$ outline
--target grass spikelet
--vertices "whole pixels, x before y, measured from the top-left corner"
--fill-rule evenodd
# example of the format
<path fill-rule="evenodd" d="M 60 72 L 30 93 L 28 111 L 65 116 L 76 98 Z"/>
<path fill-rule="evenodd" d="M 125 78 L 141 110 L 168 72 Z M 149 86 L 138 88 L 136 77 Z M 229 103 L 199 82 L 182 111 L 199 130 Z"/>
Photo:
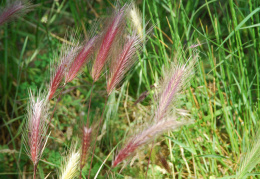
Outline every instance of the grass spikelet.
<path fill-rule="evenodd" d="M 77 152 L 76 147 L 77 145 L 75 144 L 70 145 L 73 146 L 68 155 L 64 159 L 61 166 L 61 172 L 59 176 L 60 179 L 71 179 L 76 178 L 80 161 L 80 153 L 79 149 Z"/>
<path fill-rule="evenodd" d="M 107 88 L 107 92 L 109 96 L 113 90 L 120 82 L 124 77 L 125 73 L 132 67 L 136 59 L 135 57 L 136 53 L 141 46 L 140 45 L 141 40 L 140 40 L 139 36 L 138 36 L 134 34 L 133 36 L 129 37 L 128 41 L 125 44 L 121 52 L 118 57 L 116 57 L 114 63 L 113 60 L 110 66 L 110 74 L 108 79 Z"/>
<path fill-rule="evenodd" d="M 60 54 L 60 55 L 54 60 L 58 62 L 53 62 L 56 63 L 51 68 L 51 80 L 49 90 L 48 99 L 51 100 L 57 89 L 65 76 L 73 61 L 77 55 L 80 48 L 80 45 L 76 40 L 73 34 L 71 37 L 72 41 L 71 44 L 69 44 L 63 43 Z"/>
<path fill-rule="evenodd" d="M 136 28 L 137 33 L 143 41 L 144 36 L 143 38 L 143 32 L 142 17 L 141 13 L 137 6 L 133 3 L 132 3 L 129 9 L 129 13 L 128 14 L 129 18 L 131 21 L 134 28 L 135 30 Z"/>
<path fill-rule="evenodd" d="M 97 38 L 96 36 L 95 36 L 85 43 L 80 51 L 70 66 L 70 67 L 67 74 L 66 75 L 65 79 L 65 83 L 67 83 L 73 80 L 84 66 L 85 64 L 89 62 L 91 56 L 94 50 L 94 45 Z"/>
<path fill-rule="evenodd" d="M 47 125 L 46 120 L 48 116 L 48 107 L 46 97 L 42 94 L 39 93 L 36 97 L 33 95 L 31 90 L 29 90 L 29 97 L 30 101 L 28 105 L 27 121 L 27 125 L 26 126 L 27 130 L 24 131 L 23 136 L 26 142 L 25 147 L 26 145 L 26 150 L 27 154 L 30 158 L 33 163 L 34 167 L 34 179 L 36 176 L 36 169 L 40 158 L 44 150 L 48 137 L 46 134 Z"/>
<path fill-rule="evenodd" d="M 28 145 L 27 148 L 27 152 L 34 165 L 38 165 L 37 164 L 42 153 L 44 149 L 45 144 L 47 140 L 46 135 L 46 126 L 47 128 L 46 120 L 48 116 L 48 108 L 47 104 L 46 99 L 42 94 L 38 94 L 38 96 L 34 96 L 31 90 L 29 90 L 29 98 L 30 100 L 27 111 L 28 111 L 27 116 L 27 129 L 24 133 L 23 136 L 28 140 L 26 140 Z M 29 136 L 27 137 L 24 136 Z"/>
<path fill-rule="evenodd" d="M 255 136 L 256 137 L 252 140 L 253 142 L 253 144 L 248 148 L 246 153 L 244 157 L 242 159 L 240 163 L 242 163 L 241 164 L 237 172 L 236 177 L 238 179 L 247 178 L 247 176 L 246 175 L 252 171 L 255 167 L 256 165 L 260 163 L 260 129 L 258 129 L 258 131 Z"/>
<path fill-rule="evenodd" d="M 123 149 L 121 149 L 115 158 L 115 159 L 112 166 L 115 167 L 124 160 L 130 156 L 134 154 L 137 149 L 146 144 L 147 144 L 160 135 L 170 130 L 173 130 L 179 127 L 188 123 L 187 121 L 178 121 L 175 119 L 171 119 L 167 120 L 162 120 L 148 127 L 144 130 L 139 133 L 130 139 Z"/>
<path fill-rule="evenodd" d="M 196 55 L 190 57 L 186 64 L 183 65 L 179 64 L 172 63 L 171 66 L 165 73 L 162 80 L 161 89 L 162 89 L 159 95 L 158 100 L 159 101 L 157 109 L 155 113 L 155 117 L 154 119 L 155 121 L 159 121 L 163 119 L 167 114 L 169 111 L 169 106 L 177 100 L 176 96 L 188 83 L 192 76 L 195 63 L 196 62 L 198 58 L 198 54 L 194 54 Z"/>
<path fill-rule="evenodd" d="M 31 3 L 30 3 L 26 1 L 16 0 L 18 1 L 13 1 L 9 0 L 8 2 L 7 0 L 7 5 L 4 7 L 0 8 L 0 26 L 9 21 L 13 19 L 21 16 L 26 13 L 32 9 Z"/>
<path fill-rule="evenodd" d="M 90 128 L 86 126 L 84 126 L 83 131 L 82 147 L 81 160 L 80 167 L 81 171 L 82 169 L 85 165 L 86 160 L 87 156 L 87 153 L 90 147 L 92 140 L 92 128 Z"/>
<path fill-rule="evenodd" d="M 171 169 L 167 161 L 162 154 L 159 154 L 158 158 L 163 167 L 167 170 L 168 173 L 171 173 Z"/>
<path fill-rule="evenodd" d="M 124 20 L 125 6 L 124 6 L 116 13 L 112 21 L 108 26 L 108 28 L 105 32 L 101 39 L 101 41 L 102 41 L 94 63 L 92 69 L 92 77 L 94 81 L 97 81 L 101 74 L 102 70 L 104 66 L 107 62 L 108 61 L 108 57 L 112 48 L 112 46 L 117 37 L 122 34 L 125 24 Z"/>

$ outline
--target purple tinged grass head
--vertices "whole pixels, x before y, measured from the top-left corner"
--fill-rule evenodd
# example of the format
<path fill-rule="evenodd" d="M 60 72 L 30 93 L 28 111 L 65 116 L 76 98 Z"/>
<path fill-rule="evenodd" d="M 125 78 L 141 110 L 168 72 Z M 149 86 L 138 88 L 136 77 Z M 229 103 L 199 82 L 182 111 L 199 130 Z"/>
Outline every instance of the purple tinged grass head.
<path fill-rule="evenodd" d="M 30 101 L 28 106 L 27 123 L 27 130 L 24 131 L 23 136 L 27 144 L 26 147 L 27 153 L 32 161 L 34 165 L 37 165 L 45 147 L 46 141 L 47 143 L 48 136 L 46 135 L 47 123 L 46 121 L 48 116 L 48 104 L 45 96 L 39 94 L 38 96 L 34 97 L 31 91 L 29 91 L 29 97 Z"/>
<path fill-rule="evenodd" d="M 120 163 L 127 158 L 132 155 L 142 146 L 148 143 L 153 140 L 157 137 L 166 132 L 180 127 L 181 126 L 188 124 L 192 122 L 191 120 L 185 120 L 177 121 L 175 116 L 171 114 L 170 105 L 176 100 L 176 96 L 180 91 L 180 90 L 184 88 L 187 83 L 192 76 L 192 72 L 196 61 L 197 61 L 198 55 L 191 56 L 186 65 L 178 65 L 172 64 L 171 68 L 168 69 L 163 78 L 161 88 L 162 89 L 158 99 L 158 105 L 157 109 L 153 118 L 153 125 L 151 125 L 144 130 L 140 132 L 129 140 L 125 146 L 120 150 L 113 163 L 113 167 L 117 166 Z M 187 116 L 186 112 L 183 117 Z"/>
<path fill-rule="evenodd" d="M 168 120 L 162 120 L 153 124 L 130 139 L 128 143 L 121 149 L 115 158 L 115 159 L 112 166 L 115 167 L 124 160 L 136 153 L 136 149 L 137 150 L 142 146 L 149 143 L 157 137 L 166 132 L 170 130 L 173 130 L 183 125 L 187 124 L 187 122 L 180 122 L 175 120 L 177 119 L 172 119 Z"/>
<path fill-rule="evenodd" d="M 172 103 L 176 102 L 177 98 L 177 94 L 189 83 L 189 81 L 193 75 L 192 74 L 194 67 L 196 60 L 197 62 L 198 54 L 193 55 L 195 56 L 190 57 L 190 58 L 186 64 L 184 65 L 179 64 L 177 65 L 173 63 L 171 66 L 164 75 L 163 80 L 162 78 L 161 92 L 160 92 L 158 100 L 159 100 L 157 110 L 156 110 L 154 119 L 155 121 L 159 121 L 165 118 L 170 108 L 169 108 Z"/>
<path fill-rule="evenodd" d="M 48 99 L 51 100 L 56 91 L 60 85 L 66 74 L 76 56 L 77 55 L 80 48 L 80 47 L 79 43 L 75 42 L 73 42 L 69 45 L 67 44 L 63 44 L 60 54 L 55 60 L 59 61 L 51 67 L 51 79 L 48 96 Z"/>
<path fill-rule="evenodd" d="M 91 145 L 93 133 L 92 128 L 90 128 L 86 126 L 84 126 L 83 131 L 82 147 L 81 159 L 80 168 L 82 169 L 85 165 L 86 160 L 88 151 Z"/>
<path fill-rule="evenodd" d="M 125 25 L 124 16 L 125 6 L 124 6 L 116 13 L 111 23 L 109 24 L 107 29 L 101 39 L 101 44 L 95 60 L 92 69 L 92 77 L 94 81 L 94 82 L 98 80 L 104 67 L 107 62 L 109 58 L 108 59 L 111 50 L 113 46 L 113 44 L 122 33 Z"/>
<path fill-rule="evenodd" d="M 32 9 L 30 8 L 32 7 L 30 3 L 25 1 L 19 0 L 14 1 L 8 0 L 7 3 L 6 7 L 0 8 L 0 26 L 4 24 L 4 23 L 9 21 L 13 19 L 21 16 Z"/>
<path fill-rule="evenodd" d="M 161 154 L 159 154 L 158 159 L 159 157 L 159 161 L 160 161 L 162 165 L 170 175 L 171 172 L 171 169 L 165 157 Z"/>
<path fill-rule="evenodd" d="M 97 38 L 96 36 L 94 37 L 84 44 L 82 48 L 78 54 L 75 58 L 70 67 L 67 73 L 65 78 L 65 82 L 67 83 L 73 80 L 78 74 L 84 66 L 85 64 L 89 62 L 91 58 L 90 58 L 93 53 L 94 49 L 95 42 Z"/>
<path fill-rule="evenodd" d="M 110 73 L 107 84 L 107 92 L 109 96 L 113 90 L 120 82 L 124 77 L 125 73 L 132 67 L 136 59 L 136 53 L 140 47 L 141 40 L 140 37 L 135 34 L 133 36 L 129 37 L 129 38 L 126 42 L 120 54 L 116 57 L 114 61 L 111 62 L 110 69 Z"/>

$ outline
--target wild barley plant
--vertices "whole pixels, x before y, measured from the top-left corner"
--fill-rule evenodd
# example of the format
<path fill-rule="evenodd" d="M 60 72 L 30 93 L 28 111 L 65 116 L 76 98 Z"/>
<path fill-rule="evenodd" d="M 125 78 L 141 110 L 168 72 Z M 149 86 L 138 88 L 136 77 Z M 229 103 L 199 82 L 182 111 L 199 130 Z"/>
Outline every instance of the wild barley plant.
<path fill-rule="evenodd" d="M 95 36 L 90 39 L 91 40 L 85 41 L 83 42 L 82 47 L 82 48 L 77 55 L 75 59 L 72 63 L 68 69 L 68 71 L 65 76 L 65 84 L 72 81 L 81 71 L 84 66 L 89 62 L 94 51 L 95 44 L 97 37 L 98 36 Z"/>
<path fill-rule="evenodd" d="M 59 174 L 59 179 L 71 179 L 76 178 L 78 170 L 78 168 L 80 161 L 80 156 L 81 158 L 80 151 L 75 147 L 77 147 L 77 143 L 72 143 L 70 148 L 71 148 L 68 153 L 66 157 L 64 157 L 64 158 L 61 165 L 61 172 Z"/>
<path fill-rule="evenodd" d="M 245 153 L 243 154 L 241 154 L 240 161 L 239 160 L 240 165 L 236 173 L 236 177 L 237 179 L 241 179 L 248 178 L 247 174 L 251 172 L 255 167 L 256 165 L 260 163 L 260 129 L 258 125 L 258 129 L 256 126 L 257 131 L 255 135 L 252 139 L 250 147 L 247 148 Z"/>
<path fill-rule="evenodd" d="M 64 43 L 59 54 L 56 58 L 55 56 L 56 64 L 52 65 L 51 72 L 51 78 L 50 83 L 48 86 L 48 91 L 46 96 L 42 95 L 39 96 L 35 99 L 30 91 L 30 104 L 28 110 L 28 119 L 27 126 L 28 130 L 24 132 L 23 136 L 29 135 L 28 136 L 27 144 L 28 142 L 27 153 L 33 162 L 34 166 L 34 178 L 36 177 L 36 173 L 38 162 L 44 149 L 44 147 L 47 141 L 47 134 L 57 105 L 57 101 L 50 117 L 48 115 L 48 108 L 50 100 L 52 99 L 56 92 L 61 85 L 63 89 L 67 83 L 73 80 L 87 62 L 90 55 L 92 51 L 92 46 L 93 40 L 88 43 L 80 43 L 74 39 L 76 41 L 72 41 L 70 45 Z M 65 82 L 62 84 L 63 80 Z M 62 90 L 60 90 L 61 95 Z"/>
<path fill-rule="evenodd" d="M 62 80 L 64 80 L 64 83 L 62 89 L 64 88 L 66 84 L 70 82 L 81 72 L 83 68 L 90 60 L 95 48 L 94 49 L 97 37 L 96 35 L 89 40 L 85 40 L 81 43 L 80 43 L 76 41 L 70 45 L 68 46 L 65 44 L 64 50 L 61 51 L 65 53 L 63 54 L 60 63 L 57 67 L 52 80 L 50 88 L 51 94 L 50 92 L 49 99 L 50 99 L 61 84 Z M 87 154 L 87 152 L 90 146 L 92 133 L 92 129 L 87 127 L 87 125 L 83 127 L 82 146 L 80 161 L 80 178 L 81 176 L 82 168 L 84 167 Z M 68 175 L 64 175 L 64 170 L 62 173 L 63 178 Z M 61 89 L 60 93 L 60 95 L 62 91 Z M 70 176 L 74 176 L 75 172 L 74 174 Z M 74 38 L 73 41 L 75 40 Z M 71 156 L 72 157 L 75 155 Z M 70 178 L 72 177 L 67 177 Z"/>
<path fill-rule="evenodd" d="M 112 17 L 107 28 L 100 35 L 92 37 L 91 40 L 80 42 L 72 36 L 72 41 L 63 45 L 59 54 L 55 59 L 55 63 L 51 67 L 51 78 L 46 99 L 44 104 L 48 105 L 49 101 L 54 97 L 58 89 L 61 87 L 56 104 L 53 109 L 47 128 L 45 128 L 45 134 L 41 133 L 41 136 L 45 136 L 49 129 L 58 102 L 63 89 L 70 82 L 79 74 L 84 65 L 88 63 L 94 54 L 95 58 L 92 69 L 93 84 L 99 79 L 106 64 L 109 63 L 109 72 L 107 86 L 107 96 L 105 104 L 106 107 L 107 99 L 111 93 L 122 80 L 127 71 L 132 67 L 136 60 L 136 53 L 141 48 L 142 36 L 138 35 L 134 32 L 132 34 L 127 34 L 125 29 L 126 25 L 125 22 L 130 9 L 128 4 L 116 10 L 116 12 Z M 80 166 L 80 179 L 81 177 L 81 173 L 86 161 L 87 151 L 89 150 L 93 135 L 93 127 L 88 127 L 89 121 L 87 116 L 87 125 L 83 125 L 83 131 L 81 155 Z M 33 160 L 35 168 L 34 171 L 34 177 L 36 177 L 36 170 L 40 155 L 39 156 L 36 163 L 34 159 Z M 102 114 L 99 120 L 98 131 L 101 123 L 105 107 L 104 106 Z M 95 145 L 98 133 L 96 134 L 93 150 L 94 155 Z M 93 160 L 93 154 L 92 157 L 90 165 L 89 175 L 90 177 L 91 165 Z M 90 98 L 88 116 L 90 111 L 91 97 Z M 40 154 L 42 154 L 44 148 L 40 148 Z M 32 132 L 29 131 L 30 137 Z M 35 137 L 35 133 L 32 133 L 34 135 L 33 140 Z M 95 55 L 94 51 L 98 51 Z M 92 92 L 93 85 L 92 84 L 91 91 Z M 30 129 L 30 124 L 28 124 L 28 125 Z"/>
<path fill-rule="evenodd" d="M 32 10 L 32 6 L 33 7 L 30 2 L 23 0 L 14 0 L 16 1 L 11 0 L 7 0 L 5 7 L 1 7 L 0 10 L 0 26 L 7 22 L 15 19 L 19 17 L 20 17 L 25 14 L 31 10 Z"/>
<path fill-rule="evenodd" d="M 72 81 L 72 76 L 76 76 L 75 71 L 75 67 L 78 65 L 74 65 L 75 61 L 78 62 L 79 58 L 81 58 L 81 55 L 77 56 L 80 49 L 82 48 L 80 43 L 79 43 L 75 37 L 75 35 L 71 36 L 72 41 L 68 44 L 64 43 L 60 51 L 60 54 L 56 57 L 54 57 L 54 61 L 52 65 L 50 70 L 51 72 L 51 79 L 49 87 L 48 99 L 51 100 L 57 89 L 62 85 L 64 88 L 68 81 Z M 61 83 L 64 79 L 66 74 L 66 80 L 63 85 Z M 73 65 L 74 69 L 71 70 L 71 65 Z"/>
<path fill-rule="evenodd" d="M 197 52 L 193 52 L 196 53 L 188 58 L 186 64 L 182 65 L 181 62 L 173 63 L 172 62 L 170 68 L 165 71 L 163 75 L 162 81 L 160 85 L 161 91 L 156 100 L 158 101 L 157 108 L 155 114 L 154 121 L 159 121 L 164 119 L 169 113 L 171 109 L 171 105 L 175 105 L 177 100 L 178 100 L 177 96 L 181 90 L 185 89 L 188 83 L 189 85 L 189 80 L 193 77 L 194 69 L 198 56 Z M 175 59 L 178 60 L 182 60 L 180 59 Z"/>
<path fill-rule="evenodd" d="M 173 130 L 178 128 L 191 122 L 191 120 L 177 120 L 177 116 L 172 111 L 172 106 L 177 99 L 176 96 L 187 84 L 189 80 L 192 76 L 193 70 L 194 65 L 197 60 L 198 56 L 197 54 L 191 57 L 185 65 L 175 64 L 173 62 L 171 66 L 164 75 L 162 79 L 162 84 L 160 85 L 161 91 L 159 92 L 159 96 L 155 98 L 158 103 L 157 108 L 154 115 L 151 120 L 151 125 L 142 130 L 141 130 L 127 140 L 124 146 L 118 153 L 115 158 L 112 166 L 115 167 L 124 160 L 131 156 L 133 156 L 139 148 L 140 148 L 144 145 L 149 143 L 165 132 Z M 149 166 L 149 160 L 148 163 Z"/>
<path fill-rule="evenodd" d="M 27 130 L 23 133 L 23 137 L 25 141 L 26 151 L 28 155 L 33 163 L 34 167 L 34 178 L 36 178 L 36 174 L 37 166 L 43 152 L 48 139 L 47 130 L 47 121 L 46 121 L 48 117 L 48 106 L 47 99 L 45 95 L 39 93 L 36 97 L 31 93 L 33 92 L 29 91 L 29 99 L 30 101 L 28 105 L 27 122 L 26 127 L 27 125 Z"/>
<path fill-rule="evenodd" d="M 111 93 L 115 88 L 122 80 L 129 69 L 133 66 L 136 61 L 136 55 L 141 46 L 141 41 L 140 37 L 136 34 L 135 33 L 131 36 L 129 36 L 123 47 L 123 48 L 117 57 L 113 58 L 110 64 L 110 68 L 109 73 L 107 84 L 107 91 L 108 97 Z"/>
<path fill-rule="evenodd" d="M 132 67 L 136 60 L 136 54 L 140 47 L 141 42 L 140 38 L 136 33 L 130 34 L 125 34 L 125 26 L 126 26 L 125 22 L 127 17 L 127 12 L 128 14 L 130 5 L 125 5 L 118 10 L 117 10 L 107 29 L 102 37 L 101 44 L 98 51 L 94 64 L 92 68 L 92 72 L 93 84 L 100 76 L 103 68 L 106 63 L 109 63 L 109 74 L 107 80 L 107 96 L 105 99 L 105 105 L 101 116 L 99 120 L 99 123 L 97 131 L 99 131 L 102 121 L 104 110 L 107 104 L 107 99 L 115 88 L 122 80 L 129 69 Z M 97 134 L 94 143 L 93 152 L 91 160 L 90 167 L 91 167 L 93 160 L 93 155 L 95 150 L 95 146 L 97 138 Z M 91 168 L 90 168 L 88 177 L 90 177 Z M 124 35 L 128 37 L 124 40 Z"/>
<path fill-rule="evenodd" d="M 137 6 L 133 3 L 130 6 L 130 7 L 129 11 L 128 16 L 131 21 L 132 28 L 135 29 L 135 30 L 141 39 L 144 40 L 144 29 L 142 21 L 142 17 L 140 12 Z"/>
<path fill-rule="evenodd" d="M 111 20 L 107 20 L 112 22 L 108 23 L 108 27 L 101 36 L 100 39 L 101 42 L 92 69 L 92 77 L 94 82 L 96 82 L 99 78 L 105 65 L 108 61 L 111 54 L 111 50 L 116 43 L 118 41 L 122 34 L 125 26 L 125 22 L 124 20 L 126 5 L 119 9 L 120 10 L 116 9 L 116 13 L 112 16 Z"/>
<path fill-rule="evenodd" d="M 81 149 L 80 167 L 80 173 L 79 178 L 83 177 L 82 176 L 82 170 L 86 163 L 87 158 L 88 154 L 89 151 L 91 147 L 92 139 L 94 133 L 93 131 L 93 127 L 89 127 L 87 123 L 83 128 L 82 144 Z"/>
<path fill-rule="evenodd" d="M 91 167 L 93 159 L 93 155 L 95 150 L 95 146 L 99 129 L 101 125 L 103 114 L 107 103 L 107 99 L 116 86 L 119 85 L 127 71 L 132 67 L 136 60 L 136 52 L 140 49 L 143 38 L 140 34 L 140 32 L 138 36 L 134 31 L 131 35 L 125 33 L 125 22 L 129 13 L 130 9 L 130 5 L 126 5 L 121 8 L 116 9 L 116 13 L 112 17 L 108 26 L 101 35 L 96 36 L 86 43 L 86 44 L 78 54 L 76 58 L 71 65 L 67 65 L 69 70 L 65 78 L 65 84 L 70 81 L 75 77 L 79 70 L 86 63 L 84 59 L 87 59 L 95 50 L 98 46 L 96 57 L 92 69 L 92 73 L 93 83 L 91 89 L 91 94 L 92 92 L 93 84 L 98 80 L 104 68 L 105 64 L 109 63 L 109 73 L 107 81 L 107 96 L 105 100 L 105 105 L 101 117 L 100 116 L 97 132 L 94 143 L 93 152 L 91 160 L 89 173 L 88 177 L 90 177 Z M 91 95 L 90 97 L 88 115 L 87 119 L 87 123 L 83 129 L 82 146 L 80 168 L 80 179 L 81 177 L 81 173 L 86 161 L 86 156 L 91 144 L 93 133 L 93 128 L 87 126 L 89 122 L 88 120 L 91 102 Z M 61 81 L 58 74 L 58 80 L 56 81 Z M 86 55 L 82 55 L 83 51 Z M 57 91 L 55 87 L 53 91 Z M 124 35 L 127 36 L 125 40 Z"/>
<path fill-rule="evenodd" d="M 137 149 L 150 142 L 160 135 L 165 133 L 165 132 L 173 130 L 188 123 L 187 121 L 178 121 L 174 118 L 173 118 L 166 120 L 162 120 L 153 124 L 149 126 L 145 129 L 140 131 L 139 133 L 135 135 L 131 138 L 129 140 L 123 149 L 121 149 L 115 158 L 115 159 L 112 166 L 115 167 L 124 160 L 130 156 L 134 155 Z"/>
<path fill-rule="evenodd" d="M 55 59 L 53 63 L 54 63 L 51 67 L 51 79 L 49 87 L 48 99 L 51 100 L 59 87 L 61 87 L 58 98 L 49 121 L 48 128 L 49 128 L 51 122 L 55 111 L 56 109 L 57 103 L 60 99 L 60 95 L 61 95 L 63 90 L 67 84 L 73 80 L 82 70 L 89 61 L 94 50 L 96 37 L 93 37 L 92 39 L 81 42 L 77 39 L 77 33 L 73 32 L 71 32 L 71 41 L 63 44 L 60 53 Z M 62 85 L 61 83 L 64 81 Z"/>

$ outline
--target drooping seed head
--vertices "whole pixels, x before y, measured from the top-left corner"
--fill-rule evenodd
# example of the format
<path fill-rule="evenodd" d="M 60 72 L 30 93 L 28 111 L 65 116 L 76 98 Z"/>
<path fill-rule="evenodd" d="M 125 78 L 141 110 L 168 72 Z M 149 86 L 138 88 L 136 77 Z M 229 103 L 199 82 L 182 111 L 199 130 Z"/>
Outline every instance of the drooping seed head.
<path fill-rule="evenodd" d="M 56 91 L 60 85 L 65 76 L 73 61 L 77 55 L 80 48 L 80 44 L 79 43 L 75 41 L 76 42 L 71 42 L 71 44 L 68 44 L 64 43 L 61 49 L 60 55 L 54 60 L 56 60 L 55 64 L 51 66 L 51 79 L 48 96 L 48 99 L 51 100 Z"/>
<path fill-rule="evenodd" d="M 162 80 L 161 91 L 158 98 L 159 102 L 155 114 L 154 120 L 157 121 L 163 120 L 169 111 L 169 106 L 177 100 L 177 95 L 189 82 L 189 81 L 193 75 L 192 74 L 195 64 L 198 58 L 197 54 L 193 55 L 195 56 L 190 57 L 186 65 L 176 64 L 172 63 L 170 68 L 165 73 Z"/>
<path fill-rule="evenodd" d="M 32 8 L 31 4 L 28 2 L 20 0 L 12 1 L 13 0 L 8 0 L 7 3 L 8 4 L 4 7 L 0 8 L 0 26 L 4 24 L 4 23 L 21 16 L 31 10 Z"/>
<path fill-rule="evenodd" d="M 95 36 L 83 45 L 78 54 L 75 58 L 70 67 L 66 75 L 65 79 L 65 83 L 67 83 L 73 80 L 78 74 L 84 66 L 87 62 L 88 63 L 91 58 L 92 53 L 93 55 L 95 42 L 97 38 L 96 36 Z"/>
<path fill-rule="evenodd" d="M 123 149 L 121 149 L 115 158 L 115 159 L 112 166 L 115 167 L 124 160 L 130 156 L 132 156 L 136 151 L 138 149 L 142 146 L 149 143 L 157 137 L 166 132 L 170 130 L 173 130 L 179 127 L 188 123 L 187 121 L 176 121 L 176 119 L 174 117 L 173 119 L 167 120 L 162 120 L 151 125 L 144 130 L 143 130 L 129 140 L 129 141 L 125 146 Z"/>
<path fill-rule="evenodd" d="M 106 64 L 109 58 L 110 52 L 113 47 L 113 44 L 116 43 L 117 40 L 122 33 L 124 28 L 125 24 L 124 20 L 125 6 L 124 6 L 116 13 L 111 23 L 109 24 L 107 29 L 101 39 L 101 44 L 95 60 L 92 69 L 92 77 L 94 81 L 97 81 L 100 76 L 105 64 Z"/>
<path fill-rule="evenodd" d="M 137 51 L 139 50 L 141 46 L 140 43 L 141 42 L 140 37 L 135 34 L 133 36 L 129 37 L 129 38 L 124 45 L 123 48 L 117 57 L 113 58 L 116 60 L 112 60 L 110 67 L 110 74 L 108 78 L 107 87 L 107 92 L 109 96 L 113 90 L 120 82 L 124 77 L 124 76 L 131 67 L 132 67 L 136 60 L 137 59 L 136 56 Z"/>

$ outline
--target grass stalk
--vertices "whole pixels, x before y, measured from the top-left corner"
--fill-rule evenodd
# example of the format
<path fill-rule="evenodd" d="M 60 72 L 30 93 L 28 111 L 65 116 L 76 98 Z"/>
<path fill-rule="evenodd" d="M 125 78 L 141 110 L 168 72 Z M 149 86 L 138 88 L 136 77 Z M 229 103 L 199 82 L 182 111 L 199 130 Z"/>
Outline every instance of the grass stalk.
<path fill-rule="evenodd" d="M 96 145 L 97 139 L 99 132 L 103 119 L 104 112 L 107 104 L 108 98 L 109 97 L 105 97 L 105 104 L 103 108 L 102 114 L 99 120 L 99 122 L 97 132 L 94 143 L 92 154 L 90 166 L 88 177 L 88 179 L 90 178 L 91 171 L 93 159 L 94 154 Z"/>
<path fill-rule="evenodd" d="M 58 102 L 61 100 L 61 95 L 64 89 L 66 84 L 64 84 L 61 89 L 59 93 L 58 97 L 55 104 L 54 108 L 53 108 L 51 116 L 47 126 L 46 135 L 47 135 L 49 128 L 51 124 L 52 120 L 54 116 L 55 110 L 56 112 Z"/>
<path fill-rule="evenodd" d="M 93 93 L 94 83 L 95 83 L 94 80 L 93 80 L 91 85 L 89 101 L 88 106 L 87 122 L 87 125 L 88 127 L 90 122 L 89 121 L 90 119 L 89 118 L 91 105 L 92 93 Z M 84 169 L 80 167 L 80 173 L 79 178 L 81 179 L 82 177 L 82 169 Z M 80 163 L 82 162 L 82 158 L 81 156 Z M 83 150 L 82 153 L 81 155 L 83 155 Z M 84 140 L 83 137 L 82 140 Z M 84 125 L 84 120 L 83 123 Z M 94 149 L 93 152 L 94 154 Z M 92 155 L 93 157 L 93 154 Z"/>

